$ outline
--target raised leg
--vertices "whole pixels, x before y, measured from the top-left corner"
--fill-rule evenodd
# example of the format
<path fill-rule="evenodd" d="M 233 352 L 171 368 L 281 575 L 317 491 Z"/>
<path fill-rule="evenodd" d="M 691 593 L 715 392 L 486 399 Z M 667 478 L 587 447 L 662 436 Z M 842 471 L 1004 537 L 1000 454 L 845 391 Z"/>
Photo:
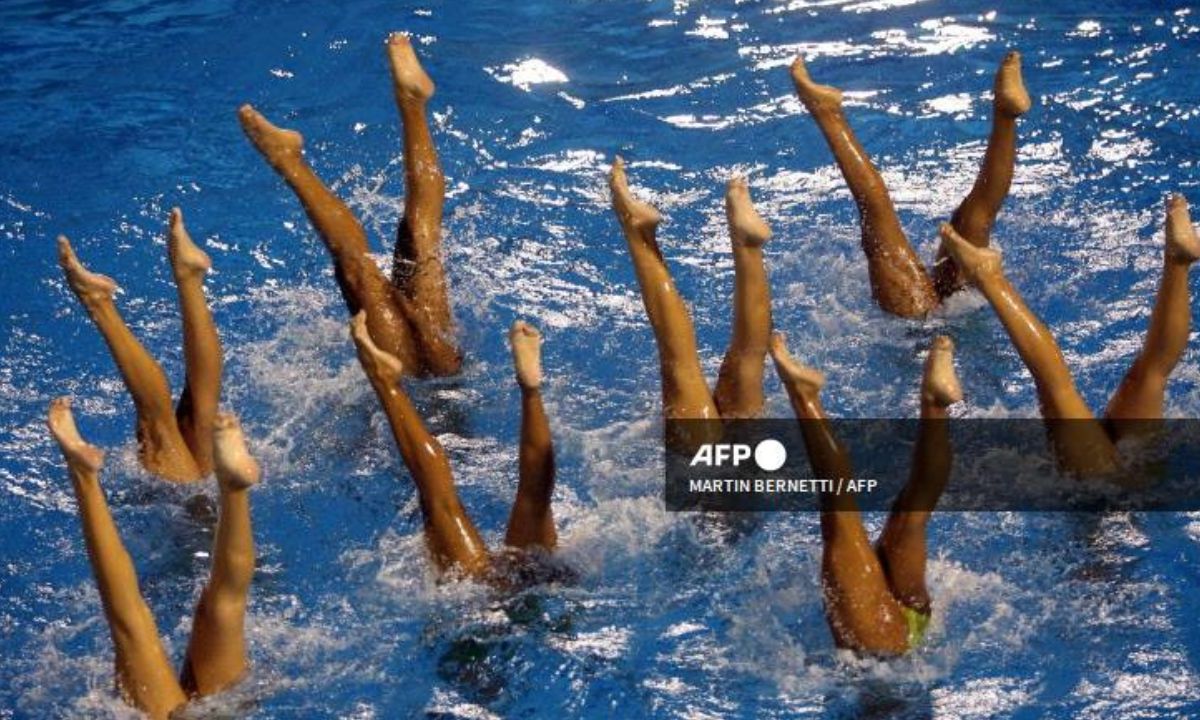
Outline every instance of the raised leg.
<path fill-rule="evenodd" d="M 428 125 L 425 105 L 434 92 L 434 84 L 422 68 L 408 37 L 394 32 L 389 38 L 387 47 L 396 101 L 401 117 L 404 141 L 405 180 L 406 188 L 404 214 L 399 227 L 395 249 L 392 282 L 407 301 L 406 309 L 427 371 L 436 376 L 454 375 L 461 369 L 462 357 L 454 338 L 455 329 L 441 253 L 441 238 L 445 180 Z"/>
<path fill-rule="evenodd" d="M 886 576 L 868 538 L 853 496 L 823 493 L 821 497 L 821 528 L 823 543 L 822 577 L 827 618 L 837 646 L 871 654 L 893 655 L 905 652 L 909 648 L 907 624 L 900 605 L 889 589 Z M 819 397 L 824 381 L 822 374 L 797 362 L 788 352 L 783 334 L 776 332 L 771 339 L 770 353 L 798 419 L 814 476 L 827 479 L 847 479 L 853 477 L 849 457 L 829 425 Z"/>
<path fill-rule="evenodd" d="M 219 401 L 222 371 L 222 347 L 204 293 L 203 280 L 211 265 L 210 259 L 191 239 L 184 225 L 181 211 L 177 207 L 171 211 L 168 234 L 168 248 L 178 292 L 183 329 L 184 350 L 186 365 L 186 383 L 176 410 L 177 425 L 202 475 L 212 472 L 213 462 L 212 434 Z"/>
<path fill-rule="evenodd" d="M 980 170 L 970 192 L 953 214 L 951 224 L 960 235 L 979 248 L 989 245 L 991 229 L 1010 188 L 1016 159 L 1016 120 L 1030 109 L 1031 101 L 1022 81 L 1019 52 L 1013 51 L 1006 55 L 995 75 L 992 130 Z M 934 284 L 939 296 L 944 298 L 964 286 L 966 282 L 944 247 L 940 246 L 933 274 Z"/>
<path fill-rule="evenodd" d="M 701 368 L 696 345 L 694 329 L 687 307 L 676 289 L 656 240 L 656 227 L 662 218 L 653 207 L 634 198 L 628 187 L 623 160 L 618 156 L 612 166 L 610 181 L 614 210 L 621 224 L 638 279 L 646 311 L 655 335 L 660 361 L 664 416 L 669 419 L 719 419 L 718 413 Z"/>
<path fill-rule="evenodd" d="M 964 239 L 946 222 L 941 227 L 942 242 L 961 270 L 967 281 L 977 287 L 992 306 L 1033 378 L 1037 388 L 1041 409 L 1057 453 L 1060 467 L 1066 472 L 1084 476 L 1108 473 L 1116 468 L 1116 449 L 1076 389 L 1070 371 L 1051 332 L 1028 307 L 1021 296 L 1004 275 L 998 253 L 990 248 L 979 248 Z"/>
<path fill-rule="evenodd" d="M 771 303 L 769 283 L 763 259 L 763 245 L 769 238 L 772 231 L 753 208 L 745 178 L 736 178 L 729 183 L 726 198 L 726 209 L 735 264 L 735 278 L 733 324 L 731 341 L 723 360 L 714 394 L 715 404 L 722 418 L 756 417 L 763 408 L 763 377 L 771 326 Z"/>
<path fill-rule="evenodd" d="M 366 309 L 371 323 L 371 332 L 385 351 L 399 358 L 411 374 L 422 374 L 423 367 L 412 338 L 412 331 L 394 290 L 370 254 L 365 231 L 346 205 L 328 189 L 304 159 L 302 152 L 303 138 L 299 133 L 274 126 L 251 106 L 245 104 L 238 113 L 245 134 L 268 162 L 293 190 L 333 259 L 336 279 L 351 315 Z"/>
<path fill-rule="evenodd" d="M 236 683 L 245 673 L 247 662 L 244 635 L 244 621 L 249 591 L 255 568 L 255 555 L 248 492 L 260 479 L 260 467 L 249 453 L 237 418 L 229 413 L 214 417 L 214 451 L 215 469 L 220 489 L 220 514 L 213 547 L 211 574 L 196 607 L 192 632 L 182 676 L 182 685 L 189 694 L 200 696 L 214 694 Z"/>
<path fill-rule="evenodd" d="M 928 521 L 948 481 L 952 460 L 947 407 L 962 400 L 962 391 L 953 367 L 953 344 L 948 337 L 940 336 L 934 340 L 925 363 L 921 392 L 920 425 L 909 479 L 899 495 L 876 545 L 876 549 L 893 595 L 906 607 L 928 616 L 932 608 L 925 582 L 925 572 L 927 555 L 926 532 Z"/>
<path fill-rule="evenodd" d="M 1191 314 L 1188 280 L 1189 267 L 1200 257 L 1200 243 L 1191 222 L 1186 201 L 1181 195 L 1172 195 L 1167 202 L 1167 212 L 1163 271 L 1155 303 L 1142 349 L 1109 402 L 1105 414 L 1110 432 L 1116 441 L 1127 434 L 1148 428 L 1148 424 L 1131 421 L 1159 419 L 1163 416 L 1166 382 L 1186 348 L 1190 332 Z"/>
<path fill-rule="evenodd" d="M 202 475 L 180 431 L 175 418 L 169 384 L 161 368 L 127 327 L 113 301 L 116 284 L 106 276 L 90 272 L 79 261 L 66 237 L 60 236 L 58 240 L 59 261 L 69 285 L 106 341 L 115 363 L 134 402 L 137 414 L 137 433 L 140 463 L 150 472 L 172 481 L 187 482 L 198 480 Z"/>
<path fill-rule="evenodd" d="M 926 269 L 905 236 L 882 178 L 853 132 L 843 113 L 841 90 L 812 82 L 801 57 L 797 58 L 790 69 L 798 96 L 820 128 L 854 198 L 860 214 L 863 249 L 867 259 L 873 297 L 885 311 L 907 318 L 922 317 L 937 305 L 938 299 Z"/>
<path fill-rule="evenodd" d="M 66 460 L 77 500 L 84 538 L 114 645 L 117 687 L 126 702 L 156 719 L 164 719 L 187 701 L 163 649 L 155 620 L 140 592 L 135 568 L 122 542 L 109 510 L 99 480 L 104 458 L 103 452 L 84 441 L 77 431 L 70 407 L 70 399 L 63 397 L 51 402 L 48 417 L 48 425 Z"/>
<path fill-rule="evenodd" d="M 490 560 L 486 546 L 458 498 L 448 460 L 440 443 L 426 429 L 407 395 L 399 384 L 403 369 L 399 360 L 376 346 L 368 331 L 368 322 L 363 311 L 351 320 L 351 334 L 356 346 L 360 362 L 387 415 L 395 441 L 417 488 L 424 520 L 426 539 L 438 568 L 444 571 L 457 567 L 470 575 L 483 576 L 489 568 Z"/>
<path fill-rule="evenodd" d="M 547 550 L 555 549 L 557 538 L 551 505 L 555 479 L 555 459 L 550 429 L 540 393 L 541 377 L 540 353 L 541 335 L 535 328 L 519 320 L 513 326 L 509 334 L 517 380 L 522 395 L 522 414 L 519 459 L 519 484 L 509 519 L 505 542 L 509 546 L 520 548 L 538 547 Z"/>

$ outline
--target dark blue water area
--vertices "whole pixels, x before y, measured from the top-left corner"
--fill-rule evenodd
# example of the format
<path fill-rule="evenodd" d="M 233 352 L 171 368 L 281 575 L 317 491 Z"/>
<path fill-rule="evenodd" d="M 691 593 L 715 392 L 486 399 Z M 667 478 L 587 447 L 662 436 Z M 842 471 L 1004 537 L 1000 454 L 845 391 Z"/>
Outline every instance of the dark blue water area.
<path fill-rule="evenodd" d="M 46 2 L 5 1 L 0 21 L 0 718 L 131 716 L 112 691 L 111 645 L 93 585 L 64 468 L 42 425 L 48 400 L 69 393 L 84 436 L 109 451 L 103 484 L 172 658 L 180 658 L 210 558 L 215 488 L 169 488 L 136 466 L 132 406 L 103 343 L 59 277 L 53 237 L 67 233 L 86 263 L 120 282 L 119 309 L 179 389 L 183 373 L 179 321 L 163 236 L 168 208 L 178 205 L 216 267 L 206 283 L 227 355 L 223 404 L 241 414 L 266 477 L 252 497 L 259 561 L 246 628 L 254 671 L 240 687 L 189 710 L 198 717 L 688 717 L 1182 718 L 1200 714 L 1200 624 L 1196 623 L 1200 514 L 943 513 L 932 520 L 929 578 L 936 609 L 927 645 L 900 661 L 860 660 L 835 651 L 821 611 L 819 530 L 812 514 L 765 514 L 734 522 L 664 512 L 656 350 L 603 178 L 615 152 L 626 156 L 635 188 L 664 211 L 660 239 L 678 285 L 691 304 L 704 367 L 713 375 L 729 335 L 732 269 L 722 203 L 725 180 L 742 172 L 775 235 L 767 247 L 776 320 L 799 357 L 827 372 L 826 405 L 838 417 L 913 416 L 923 349 L 937 332 L 955 337 L 967 417 L 1035 416 L 1033 384 L 993 314 L 975 293 L 960 294 L 928 321 L 899 321 L 871 303 L 854 207 L 813 121 L 794 98 L 786 66 L 803 52 L 815 77 L 847 90 L 846 114 L 887 180 L 907 231 L 922 257 L 932 258 L 937 228 L 970 187 L 989 132 L 991 73 L 1008 48 L 1020 48 L 1034 107 L 1020 123 L 1020 157 L 1011 195 L 994 233 L 1012 280 L 1056 333 L 1084 398 L 1100 410 L 1141 344 L 1161 264 L 1163 196 L 1175 190 L 1200 203 L 1200 13 L 1174 2 L 1000 3 L 887 0 L 452 3 Z M 388 264 L 403 191 L 403 158 L 382 43 L 390 30 L 409 30 L 438 89 L 429 108 L 448 183 L 445 252 L 467 365 L 461 378 L 407 384 L 451 458 L 463 501 L 491 544 L 499 545 L 516 481 L 517 398 L 504 333 L 517 317 L 545 331 L 546 394 L 558 448 L 561 557 L 578 577 L 504 598 L 469 583 L 437 584 L 422 542 L 419 506 L 380 409 L 354 358 L 328 257 L 293 197 L 242 137 L 234 112 L 245 101 L 305 135 L 308 158 L 365 223 L 381 263 Z M 1168 414 L 1200 414 L 1200 349 L 1194 341 L 1170 381 Z M 768 377 L 770 415 L 791 416 L 777 380 Z"/>

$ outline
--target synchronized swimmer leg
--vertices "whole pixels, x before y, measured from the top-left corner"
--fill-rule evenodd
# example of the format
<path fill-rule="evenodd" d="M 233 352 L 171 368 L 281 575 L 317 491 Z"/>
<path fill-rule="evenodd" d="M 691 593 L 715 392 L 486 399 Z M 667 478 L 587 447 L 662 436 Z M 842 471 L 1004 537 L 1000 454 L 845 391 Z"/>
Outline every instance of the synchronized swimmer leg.
<path fill-rule="evenodd" d="M 88 271 L 77 258 L 67 238 L 60 235 L 58 241 L 59 261 L 68 283 L 104 338 L 136 407 L 137 415 L 137 433 L 140 463 L 150 472 L 172 481 L 188 482 L 200 479 L 202 474 L 177 424 L 169 384 L 163 370 L 127 327 L 113 301 L 117 286 L 111 278 Z"/>
<path fill-rule="evenodd" d="M 211 267 L 211 260 L 192 240 L 184 225 L 181 211 L 177 208 L 171 211 L 168 233 L 168 249 L 178 292 L 183 331 L 183 340 L 186 369 L 186 382 L 176 409 L 177 424 L 201 474 L 206 476 L 213 468 L 213 431 L 220 395 L 223 359 L 220 341 L 204 294 L 203 279 Z"/>
<path fill-rule="evenodd" d="M 763 377 L 771 326 L 771 300 L 769 283 L 763 257 L 763 246 L 771 234 L 771 230 L 753 208 L 745 178 L 736 178 L 729 183 L 726 196 L 726 208 L 735 266 L 732 337 L 721 366 L 714 395 L 717 410 L 723 418 L 757 417 L 763 406 Z"/>
<path fill-rule="evenodd" d="M 953 343 L 948 337 L 938 336 L 933 342 L 925 363 L 921 388 L 920 423 L 909 479 L 899 495 L 876 545 L 876 550 L 893 595 L 906 607 L 926 615 L 931 611 L 931 600 L 924 581 L 927 558 L 926 533 L 928 521 L 949 479 L 952 460 L 952 450 L 950 441 L 948 407 L 962 400 L 963 394 L 953 367 Z"/>
<path fill-rule="evenodd" d="M 922 318 L 937 305 L 938 299 L 925 267 L 913 249 L 903 231 L 883 179 L 853 132 L 842 110 L 842 92 L 836 88 L 815 83 L 810 77 L 802 59 L 798 57 L 791 67 L 792 78 L 799 98 L 819 126 L 854 198 L 860 214 L 862 247 L 867 259 L 873 297 L 884 311 L 908 318 Z"/>
<path fill-rule="evenodd" d="M 164 720 L 187 700 L 162 646 L 155 620 L 139 589 L 135 567 L 122 542 L 109 510 L 100 481 L 104 456 L 102 451 L 83 440 L 76 427 L 68 398 L 59 398 L 50 403 L 48 425 L 66 460 L 77 500 L 84 538 L 114 646 L 117 687 L 125 701 L 156 720 Z"/>
<path fill-rule="evenodd" d="M 404 368 L 399 360 L 376 345 L 369 333 L 366 312 L 360 312 L 351 320 L 351 334 L 356 346 L 360 362 L 386 413 L 398 448 L 418 491 L 428 545 L 439 569 L 446 571 L 456 567 L 477 578 L 486 574 L 490 566 L 488 551 L 477 529 L 465 511 L 457 494 L 448 460 L 440 443 L 428 432 L 400 383 Z"/>
<path fill-rule="evenodd" d="M 1017 141 L 1016 120 L 1030 109 L 1031 101 L 1022 80 L 1019 52 L 1013 51 L 1006 55 L 995 75 L 992 130 L 982 164 L 972 189 L 953 214 L 951 224 L 960 235 L 979 248 L 988 246 L 992 227 L 1010 188 L 1015 164 Z M 940 297 L 946 297 L 964 286 L 966 282 L 944 247 L 940 247 L 934 267 L 933 281 Z"/>
<path fill-rule="evenodd" d="M 1117 460 L 1115 447 L 1076 389 L 1071 373 L 1051 332 L 1030 309 L 1003 273 L 999 254 L 994 249 L 977 247 L 960 236 L 947 222 L 940 227 L 943 245 L 954 259 L 967 281 L 977 287 L 992 306 L 1035 382 L 1042 411 L 1057 452 L 1060 467 L 1068 473 L 1085 476 L 1107 473 L 1115 469 Z"/>
<path fill-rule="evenodd" d="M 540 389 L 542 379 L 540 349 L 542 338 L 536 328 L 518 320 L 509 333 L 517 381 L 520 388 L 522 409 L 519 454 L 519 484 L 509 519 L 505 541 L 506 545 L 518 548 L 537 547 L 552 551 L 558 541 L 551 505 L 555 479 L 555 459 L 549 424 L 543 404 Z"/>
<path fill-rule="evenodd" d="M 423 370 L 413 339 L 410 326 L 393 288 L 368 252 L 368 242 L 364 229 L 346 205 L 328 189 L 302 156 L 303 137 L 297 132 L 276 127 L 250 105 L 244 105 L 238 113 L 245 134 L 268 163 L 293 190 L 333 258 L 336 278 L 347 307 L 352 315 L 364 309 L 369 315 L 372 335 L 386 352 L 397 357 L 410 374 L 421 374 Z"/>
<path fill-rule="evenodd" d="M 1162 419 L 1167 380 L 1186 349 L 1191 321 L 1188 273 L 1191 266 L 1200 256 L 1200 243 L 1190 219 L 1186 200 L 1180 195 L 1172 195 L 1167 202 L 1164 260 L 1161 279 L 1142 349 L 1109 402 L 1105 414 L 1110 432 L 1116 441 L 1128 432 L 1136 432 L 1148 425 L 1136 421 Z"/>
<path fill-rule="evenodd" d="M 656 239 L 656 228 L 662 217 L 653 207 L 634 198 L 628 187 L 623 159 L 617 157 L 613 164 L 610 177 L 613 207 L 624 233 L 640 286 L 645 308 L 656 338 L 660 361 L 664 416 L 669 419 L 718 419 L 718 413 L 699 361 L 693 325 L 686 305 L 676 289 Z"/>
<path fill-rule="evenodd" d="M 213 545 L 211 574 L 197 604 L 181 682 L 188 694 L 200 696 L 214 694 L 236 683 L 246 673 L 247 661 L 244 634 L 244 622 L 249 591 L 255 568 L 255 554 L 248 491 L 259 482 L 261 474 L 258 464 L 248 452 L 240 425 L 235 415 L 222 413 L 214 418 L 214 450 L 215 472 L 220 487 L 220 514 Z"/>
<path fill-rule="evenodd" d="M 405 182 L 404 214 L 397 232 L 392 281 L 405 300 L 405 307 L 426 371 L 435 376 L 454 375 L 461 369 L 462 358 L 454 337 L 455 330 L 442 257 L 441 244 L 445 180 L 428 124 L 426 106 L 435 89 L 432 81 L 422 68 L 408 36 L 394 32 L 389 38 L 387 46 L 395 96 L 401 119 L 404 142 Z"/>
<path fill-rule="evenodd" d="M 824 493 L 821 498 L 821 530 L 823 542 L 822 576 L 826 613 L 835 641 L 839 647 L 880 655 L 898 655 L 909 649 L 907 624 L 901 605 L 893 595 L 878 557 L 872 548 L 853 495 Z M 848 479 L 852 477 L 851 463 L 845 449 L 832 433 L 819 397 L 824 381 L 822 374 L 797 362 L 788 352 L 783 334 L 776 332 L 771 339 L 770 353 L 800 423 L 811 466 L 816 478 Z"/>

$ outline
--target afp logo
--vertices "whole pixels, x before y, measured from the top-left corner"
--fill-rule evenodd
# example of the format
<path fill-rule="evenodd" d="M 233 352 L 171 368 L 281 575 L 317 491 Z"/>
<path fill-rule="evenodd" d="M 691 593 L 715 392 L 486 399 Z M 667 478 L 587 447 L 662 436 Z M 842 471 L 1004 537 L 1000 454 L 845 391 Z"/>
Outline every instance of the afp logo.
<path fill-rule="evenodd" d="M 771 472 L 778 470 L 785 464 L 787 457 L 786 449 L 782 443 L 773 439 L 764 439 L 752 448 L 749 444 L 737 443 L 706 443 L 699 448 L 689 464 L 693 467 L 700 465 L 711 467 L 739 467 L 741 463 L 752 458 L 754 462 L 760 470 Z"/>

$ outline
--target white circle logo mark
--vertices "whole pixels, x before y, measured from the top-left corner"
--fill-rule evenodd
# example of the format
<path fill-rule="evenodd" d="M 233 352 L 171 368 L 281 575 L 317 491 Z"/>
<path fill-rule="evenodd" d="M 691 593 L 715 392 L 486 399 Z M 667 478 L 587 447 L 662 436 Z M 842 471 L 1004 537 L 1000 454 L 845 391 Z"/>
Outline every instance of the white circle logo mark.
<path fill-rule="evenodd" d="M 787 460 L 787 452 L 782 443 L 773 439 L 766 439 L 757 444 L 754 451 L 754 458 L 755 462 L 761 470 L 771 472 L 780 469 Z"/>

